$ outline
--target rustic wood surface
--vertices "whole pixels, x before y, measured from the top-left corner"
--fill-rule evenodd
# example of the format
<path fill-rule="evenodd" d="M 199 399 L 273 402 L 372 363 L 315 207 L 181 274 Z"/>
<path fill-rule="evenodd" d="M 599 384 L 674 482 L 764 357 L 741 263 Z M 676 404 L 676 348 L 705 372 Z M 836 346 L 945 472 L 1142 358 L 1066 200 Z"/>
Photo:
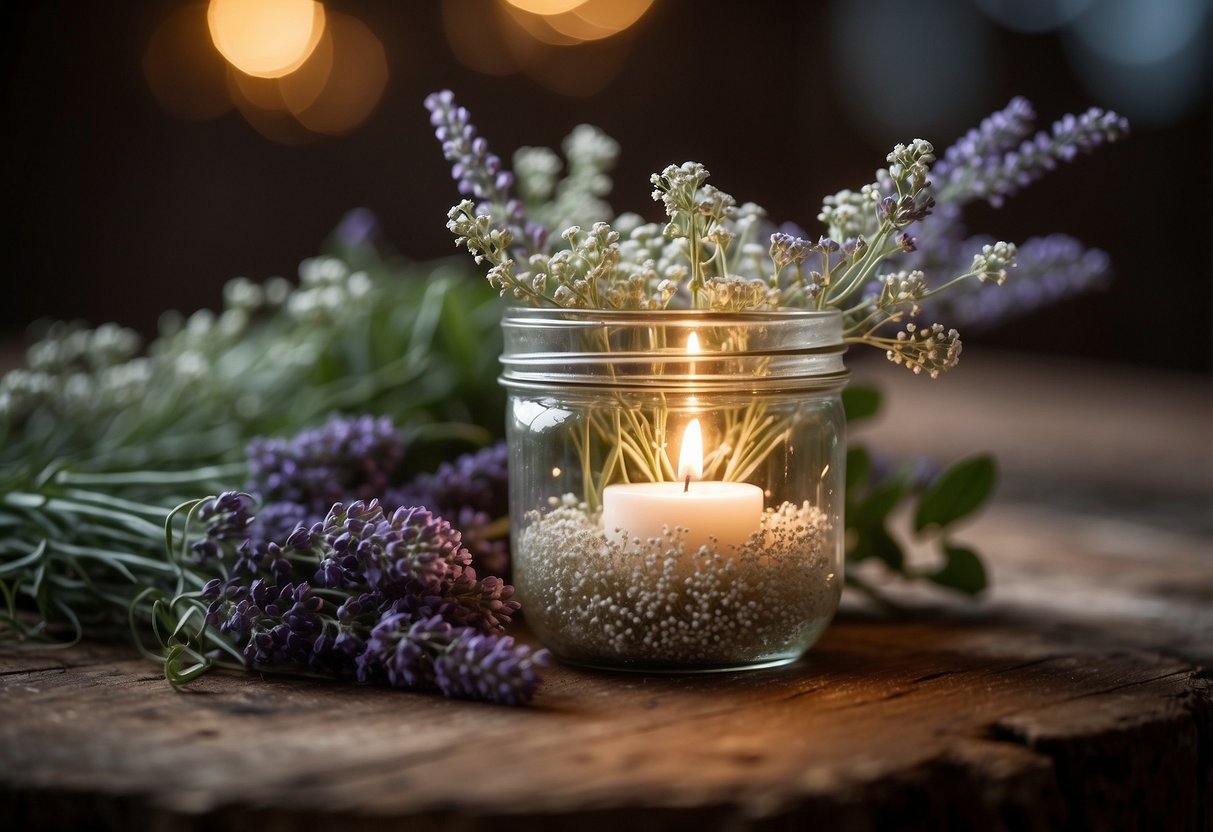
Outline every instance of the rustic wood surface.
<path fill-rule="evenodd" d="M 998 451 L 1006 480 L 1001 500 L 961 534 L 987 557 L 994 585 L 987 598 L 973 603 L 914 588 L 892 593 L 902 612 L 888 618 L 851 599 L 817 648 L 789 668 L 705 677 L 639 676 L 553 667 L 532 708 L 512 709 L 342 684 L 216 672 L 178 693 L 126 646 L 89 644 L 67 651 L 0 650 L 0 829 L 294 830 L 354 826 L 359 829 L 804 829 L 816 822 L 838 829 L 919 828 L 1042 829 L 1213 829 L 1213 682 L 1201 666 L 1213 667 L 1213 400 L 1206 381 L 1088 367 L 1039 367 L 1008 360 L 972 360 L 966 370 L 978 392 L 957 382 L 922 393 L 879 367 L 864 368 L 891 390 L 889 414 L 867 434 L 883 448 L 947 459 L 989 447 Z"/>

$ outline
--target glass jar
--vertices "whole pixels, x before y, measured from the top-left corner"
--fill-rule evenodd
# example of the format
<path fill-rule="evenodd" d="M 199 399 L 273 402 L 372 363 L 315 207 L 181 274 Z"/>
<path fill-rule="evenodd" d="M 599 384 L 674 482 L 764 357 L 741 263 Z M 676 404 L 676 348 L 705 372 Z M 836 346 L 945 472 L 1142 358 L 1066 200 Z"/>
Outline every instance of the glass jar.
<path fill-rule="evenodd" d="M 847 378 L 840 313 L 787 311 L 744 313 L 693 311 L 628 312 L 513 308 L 504 315 L 503 384 L 508 388 L 507 423 L 514 584 L 529 626 L 558 658 L 577 665 L 644 671 L 705 672 L 776 666 L 794 661 L 818 639 L 837 609 L 842 582 L 845 427 L 840 395 Z"/>

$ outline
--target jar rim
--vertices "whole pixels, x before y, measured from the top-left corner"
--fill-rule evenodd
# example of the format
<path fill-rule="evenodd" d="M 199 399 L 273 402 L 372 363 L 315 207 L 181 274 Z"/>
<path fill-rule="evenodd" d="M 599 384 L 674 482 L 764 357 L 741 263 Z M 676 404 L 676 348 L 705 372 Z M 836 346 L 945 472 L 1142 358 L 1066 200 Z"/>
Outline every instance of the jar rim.
<path fill-rule="evenodd" d="M 840 310 L 783 310 L 728 312 L 709 310 L 624 310 L 517 308 L 507 310 L 502 320 L 505 342 L 501 382 L 510 388 L 549 384 L 623 388 L 680 389 L 734 388 L 742 381 L 755 391 L 833 387 L 845 383 L 847 375 L 842 356 L 846 349 Z M 686 348 L 694 334 L 698 346 L 691 352 Z"/>
<path fill-rule="evenodd" d="M 632 320 L 658 322 L 665 325 L 683 318 L 695 322 L 709 321 L 724 324 L 731 322 L 761 322 L 776 319 L 791 321 L 801 320 L 808 321 L 842 317 L 842 310 L 832 309 L 821 310 L 783 309 L 736 311 L 729 311 L 702 309 L 682 309 L 636 310 L 509 306 L 503 311 L 502 320 L 560 320 L 582 322 L 608 321 L 616 324 Z"/>

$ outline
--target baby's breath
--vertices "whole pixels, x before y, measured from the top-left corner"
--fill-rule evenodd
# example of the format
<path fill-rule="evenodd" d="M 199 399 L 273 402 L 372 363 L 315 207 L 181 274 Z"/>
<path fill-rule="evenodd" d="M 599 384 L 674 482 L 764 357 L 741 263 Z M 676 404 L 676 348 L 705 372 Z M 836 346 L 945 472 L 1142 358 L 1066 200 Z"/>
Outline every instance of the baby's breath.
<path fill-rule="evenodd" d="M 937 160 L 935 146 L 920 137 L 893 147 L 869 184 L 827 195 L 817 216 L 827 232 L 815 241 L 804 231 L 773 227 L 761 206 L 739 202 L 709 182 L 708 168 L 692 160 L 651 174 L 652 196 L 665 209 L 665 223 L 647 223 L 636 214 L 623 214 L 607 225 L 608 169 L 618 156 L 618 145 L 595 128 L 578 126 L 563 144 L 569 173 L 561 182 L 558 154 L 545 148 L 524 148 L 514 157 L 527 214 L 494 215 L 489 202 L 476 206 L 466 200 L 452 210 L 448 225 L 479 263 L 488 265 L 488 280 L 502 295 L 528 305 L 637 310 L 663 309 L 672 306 L 738 311 L 781 308 L 836 309 L 843 313 L 847 341 L 877 346 L 898 363 L 933 377 L 955 365 L 960 341 L 943 331 L 956 349 L 922 348 L 924 329 L 905 329 L 903 347 L 891 349 L 883 332 L 893 324 L 910 324 L 926 307 L 941 308 L 940 296 L 964 296 L 981 284 L 1003 285 L 1015 267 L 1018 249 L 1013 243 L 979 241 L 960 259 L 926 222 L 946 200 L 937 228 L 956 229 L 959 203 L 985 194 L 994 202 L 1063 160 L 1124 135 L 1128 126 L 1117 114 L 1095 109 L 1059 120 L 1050 131 L 1025 141 L 1034 114 L 1025 100 L 1016 99 L 943 154 L 941 188 L 932 183 Z M 477 147 L 451 144 L 451 124 L 476 134 L 448 91 L 427 100 L 449 159 L 454 152 L 462 183 L 498 184 L 488 170 L 473 174 Z M 1033 245 L 1027 249 L 1058 273 L 1086 275 L 1055 263 L 1055 253 L 1071 250 L 1055 239 L 1050 246 Z M 552 234 L 553 220 L 577 217 L 576 233 Z M 936 282 L 932 247 L 939 249 L 946 278 Z M 527 257 L 520 260 L 516 228 L 525 224 Z M 587 236 L 579 231 L 590 222 L 594 230 Z M 1105 261 L 1087 257 L 1093 267 Z M 977 308 L 973 302 L 951 308 Z"/>

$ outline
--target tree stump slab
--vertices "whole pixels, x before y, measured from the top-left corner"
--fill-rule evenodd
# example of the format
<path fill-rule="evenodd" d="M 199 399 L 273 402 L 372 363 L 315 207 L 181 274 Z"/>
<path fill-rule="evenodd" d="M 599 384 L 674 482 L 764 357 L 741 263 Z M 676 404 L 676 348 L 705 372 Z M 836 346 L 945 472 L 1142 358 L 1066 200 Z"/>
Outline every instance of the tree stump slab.
<path fill-rule="evenodd" d="M 1002 438 L 1007 495 L 961 535 L 985 556 L 993 582 L 988 598 L 974 603 L 915 588 L 890 592 L 901 612 L 884 617 L 850 599 L 820 643 L 801 661 L 786 668 L 696 677 L 616 674 L 553 666 L 531 708 L 508 708 L 351 684 L 217 671 L 178 691 L 127 645 L 87 643 L 65 651 L 0 648 L 0 829 L 229 830 L 393 829 L 686 830 L 830 829 L 1213 829 L 1213 683 L 1202 667 L 1213 666 L 1213 536 L 1209 534 L 1210 455 L 1208 421 L 1190 417 L 1193 400 L 1209 414 L 1207 392 L 1155 397 L 1137 413 L 1116 384 L 1074 387 L 1083 409 L 1100 397 L 1125 424 L 1171 403 L 1181 410 L 1157 448 L 1129 447 L 1131 459 L 1158 461 L 1152 473 L 1084 462 L 1102 446 L 1060 442 L 1055 453 L 1015 457 L 1015 445 L 1039 449 L 1049 422 L 1038 408 L 1067 406 L 1063 375 L 1025 423 L 1013 418 L 1027 396 L 1002 367 L 991 367 L 1005 381 L 976 396 L 939 390 L 939 409 Z M 930 418 L 911 409 L 898 419 L 910 434 Z M 900 431 L 877 431 L 894 448 Z"/>

